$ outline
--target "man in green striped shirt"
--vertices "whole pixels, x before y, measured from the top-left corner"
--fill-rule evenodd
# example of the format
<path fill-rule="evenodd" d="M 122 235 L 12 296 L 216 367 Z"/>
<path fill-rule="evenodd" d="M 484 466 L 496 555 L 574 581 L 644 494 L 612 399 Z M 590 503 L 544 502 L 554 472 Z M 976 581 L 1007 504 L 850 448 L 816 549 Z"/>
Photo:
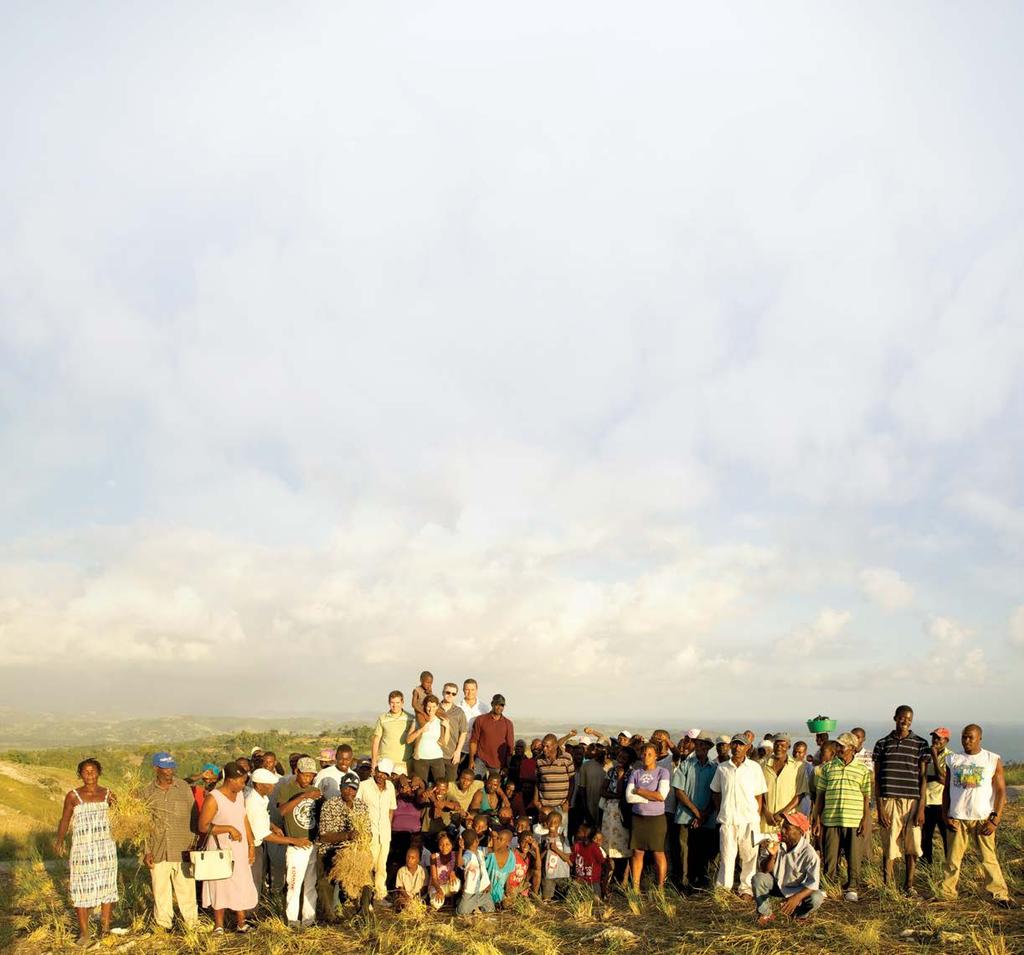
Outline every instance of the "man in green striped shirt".
<path fill-rule="evenodd" d="M 861 836 L 867 816 L 872 782 L 871 771 L 854 758 L 857 745 L 857 739 L 850 733 L 843 733 L 837 740 L 837 756 L 822 766 L 814 811 L 814 833 L 823 840 L 826 875 L 831 880 L 837 879 L 840 852 L 845 854 L 847 862 L 847 881 L 844 887 L 844 898 L 850 902 L 858 902 L 861 856 Z"/>

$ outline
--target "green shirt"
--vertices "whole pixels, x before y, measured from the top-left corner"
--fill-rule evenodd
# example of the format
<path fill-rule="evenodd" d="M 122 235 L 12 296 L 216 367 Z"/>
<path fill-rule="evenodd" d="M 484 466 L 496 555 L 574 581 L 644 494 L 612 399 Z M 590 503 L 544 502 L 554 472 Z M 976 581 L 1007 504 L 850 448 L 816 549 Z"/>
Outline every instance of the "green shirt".
<path fill-rule="evenodd" d="M 290 837 L 314 839 L 318 815 L 319 801 L 314 799 L 300 801 L 289 813 L 283 815 L 285 834 Z M 303 788 L 295 781 L 281 787 L 277 797 L 279 806 L 288 802 L 301 793 L 306 792 L 319 793 L 318 789 L 313 786 Z"/>
<path fill-rule="evenodd" d="M 412 747 L 408 745 L 406 741 L 408 733 L 413 727 L 414 723 L 411 715 L 404 711 L 396 715 L 388 711 L 379 717 L 374 729 L 373 738 L 379 739 L 378 758 L 387 758 L 396 763 L 407 762 L 411 757 Z"/>
<path fill-rule="evenodd" d="M 820 767 L 818 791 L 824 791 L 824 807 L 821 820 L 824 826 L 854 828 L 860 825 L 864 810 L 864 796 L 870 796 L 873 774 L 856 759 L 845 765 L 838 756 Z"/>

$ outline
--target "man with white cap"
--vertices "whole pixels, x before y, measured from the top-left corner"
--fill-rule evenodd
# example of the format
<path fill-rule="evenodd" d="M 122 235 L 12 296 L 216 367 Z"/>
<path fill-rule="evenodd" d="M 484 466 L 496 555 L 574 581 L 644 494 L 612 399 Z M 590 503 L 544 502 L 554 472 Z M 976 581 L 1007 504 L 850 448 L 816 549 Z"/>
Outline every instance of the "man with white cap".
<path fill-rule="evenodd" d="M 159 931 L 168 931 L 172 927 L 174 898 L 176 898 L 181 917 L 186 927 L 196 926 L 198 917 L 195 880 L 187 875 L 184 867 L 185 855 L 193 846 L 198 819 L 197 807 L 190 786 L 174 775 L 177 763 L 169 752 L 157 752 L 151 759 L 155 778 L 142 794 L 150 810 L 150 827 L 144 846 L 144 863 L 149 869 L 154 899 L 154 921 Z"/>
<path fill-rule="evenodd" d="M 253 880 L 259 894 L 263 894 L 270 868 L 269 845 L 284 847 L 291 846 L 307 847 L 312 844 L 307 837 L 292 838 L 286 835 L 280 827 L 271 821 L 269 806 L 270 795 L 281 778 L 275 773 L 262 767 L 253 772 L 250 778 L 251 788 L 245 796 L 245 808 L 252 832 L 255 854 L 252 866 Z"/>
<path fill-rule="evenodd" d="M 358 787 L 356 798 L 363 801 L 369 811 L 371 828 L 371 850 L 373 862 L 376 901 L 383 902 L 387 896 L 386 873 L 387 859 L 390 848 L 392 818 L 397 807 L 395 788 L 390 778 L 395 766 L 391 759 L 385 757 L 378 760 L 370 778 L 362 781 Z"/>
<path fill-rule="evenodd" d="M 737 855 L 740 861 L 740 877 L 737 894 L 748 897 L 752 895 L 751 880 L 756 866 L 757 854 L 753 837 L 758 833 L 764 795 L 767 788 L 761 766 L 746 757 L 751 745 L 745 734 L 735 734 L 730 741 L 731 758 L 719 764 L 710 786 L 720 829 L 720 859 L 716 885 L 727 890 L 732 889 Z"/>

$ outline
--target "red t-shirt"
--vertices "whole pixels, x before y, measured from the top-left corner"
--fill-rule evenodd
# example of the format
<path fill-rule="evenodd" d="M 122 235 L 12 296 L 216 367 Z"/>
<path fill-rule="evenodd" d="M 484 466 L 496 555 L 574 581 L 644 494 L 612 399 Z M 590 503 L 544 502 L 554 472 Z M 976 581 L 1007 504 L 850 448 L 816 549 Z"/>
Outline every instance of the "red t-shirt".
<path fill-rule="evenodd" d="M 536 759 L 531 756 L 524 756 L 519 768 L 519 777 L 520 781 L 536 781 L 537 773 L 537 766 Z"/>
<path fill-rule="evenodd" d="M 523 884 L 526 879 L 529 868 L 527 858 L 517 850 L 512 850 L 515 861 L 514 868 L 507 878 L 507 889 L 517 889 Z"/>
<path fill-rule="evenodd" d="M 577 881 L 594 884 L 600 884 L 602 877 L 605 856 L 601 847 L 591 842 L 587 843 L 577 841 L 572 845 L 571 860 L 573 878 Z"/>

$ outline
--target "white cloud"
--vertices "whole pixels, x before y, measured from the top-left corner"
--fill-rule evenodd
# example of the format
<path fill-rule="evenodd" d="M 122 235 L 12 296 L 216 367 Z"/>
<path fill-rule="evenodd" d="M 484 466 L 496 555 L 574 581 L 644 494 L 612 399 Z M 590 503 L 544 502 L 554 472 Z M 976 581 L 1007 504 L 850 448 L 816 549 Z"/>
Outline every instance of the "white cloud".
<path fill-rule="evenodd" d="M 865 568 L 860 575 L 861 588 L 870 599 L 885 610 L 896 610 L 908 607 L 914 600 L 914 590 L 897 571 L 887 568 Z"/>
<path fill-rule="evenodd" d="M 845 652 L 851 579 L 883 611 L 924 602 L 911 586 L 956 590 L 956 606 L 981 607 L 1018 568 L 995 545 L 1024 541 L 1017 487 L 1024 372 L 1020 112 L 1024 75 L 1003 16 L 949 9 L 925 23 L 895 9 L 869 22 L 837 7 L 806 15 L 753 10 L 739 35 L 731 12 L 659 6 L 656 31 L 605 3 L 506 13 L 472 4 L 392 15 L 324 4 L 300 19 L 256 10 L 239 37 L 233 14 L 211 8 L 193 18 L 145 7 L 52 24 L 30 4 L 5 20 L 0 77 L 21 95 L 0 104 L 6 208 L 0 224 L 0 560 L 0 660 L 11 667 L 160 662 L 193 677 L 226 645 L 260 676 L 276 676 L 282 647 L 358 670 L 353 694 L 383 682 L 420 652 L 446 652 L 544 705 L 570 705 L 602 685 L 665 678 L 702 670 L 738 675 L 784 632 L 794 646 Z M 937 636 L 913 633 L 909 646 L 875 639 L 865 606 L 864 652 L 919 655 Z M 552 693 L 549 660 L 571 688 Z M 964 565 L 993 570 L 968 580 Z"/>
<path fill-rule="evenodd" d="M 1017 646 L 1024 648 L 1024 605 L 1020 605 L 1014 609 L 1009 622 L 1009 628 L 1010 642 Z"/>
<path fill-rule="evenodd" d="M 936 615 L 929 618 L 925 625 L 925 630 L 932 643 L 932 647 L 923 658 L 919 670 L 928 682 L 952 688 L 958 686 L 976 687 L 986 684 L 989 672 L 983 649 L 975 645 L 976 636 L 973 630 L 950 618 Z"/>
<path fill-rule="evenodd" d="M 840 611 L 830 608 L 822 608 L 811 625 L 796 628 L 778 643 L 777 650 L 809 654 L 813 652 L 818 653 L 831 650 L 847 627 L 853 615 L 848 611 Z"/>

